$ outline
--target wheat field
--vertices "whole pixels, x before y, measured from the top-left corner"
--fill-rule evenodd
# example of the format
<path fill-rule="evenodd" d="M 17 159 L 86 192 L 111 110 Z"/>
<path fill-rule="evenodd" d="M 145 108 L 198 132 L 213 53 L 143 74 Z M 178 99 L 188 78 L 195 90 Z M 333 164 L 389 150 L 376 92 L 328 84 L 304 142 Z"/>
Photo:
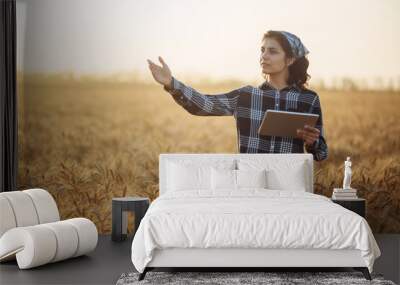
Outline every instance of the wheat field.
<path fill-rule="evenodd" d="M 100 233 L 111 233 L 111 197 L 132 196 L 146 196 L 153 200 L 158 196 L 158 157 L 160 153 L 238 153 L 234 117 L 208 117 L 191 115 L 180 106 L 157 84 L 105 82 L 89 80 L 77 82 L 69 79 L 58 80 L 52 79 L 20 80 L 18 84 L 19 126 L 19 161 L 18 190 L 37 187 L 47 189 L 54 197 L 59 207 L 61 218 L 86 217 L 94 221 Z M 343 176 L 343 163 L 347 155 L 352 157 L 353 164 L 352 187 L 357 188 L 360 196 L 367 199 L 367 220 L 375 233 L 400 233 L 400 227 L 400 94 L 384 92 L 317 91 L 320 96 L 327 143 L 329 148 L 329 159 L 315 163 L 315 192 L 330 197 L 334 187 L 341 187 Z M 190 85 L 202 93 L 217 94 L 243 86 L 236 82 L 201 85 Z"/>

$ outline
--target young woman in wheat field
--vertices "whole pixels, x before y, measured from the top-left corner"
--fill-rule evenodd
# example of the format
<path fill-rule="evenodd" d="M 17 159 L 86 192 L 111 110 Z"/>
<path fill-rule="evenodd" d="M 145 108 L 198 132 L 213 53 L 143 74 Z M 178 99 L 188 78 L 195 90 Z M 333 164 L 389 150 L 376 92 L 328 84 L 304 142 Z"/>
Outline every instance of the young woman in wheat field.
<path fill-rule="evenodd" d="M 161 57 L 159 56 L 160 66 L 147 59 L 152 75 L 157 82 L 163 85 L 165 90 L 171 94 L 174 100 L 191 114 L 202 116 L 224 116 L 233 115 L 236 120 L 239 153 L 302 153 L 306 152 L 311 153 L 316 161 L 320 161 L 326 159 L 328 155 L 328 148 L 323 133 L 323 127 L 322 114 L 319 97 L 316 92 L 306 88 L 305 85 L 310 76 L 307 73 L 309 62 L 306 56 L 309 52 L 297 36 L 285 31 L 269 31 L 262 36 L 260 52 L 260 64 L 265 81 L 258 88 L 248 85 L 224 94 L 214 95 L 204 95 L 173 77 L 169 67 Z M 267 109 L 318 114 L 319 118 L 315 128 L 307 125 L 297 131 L 297 138 L 260 135 L 257 131 Z"/>

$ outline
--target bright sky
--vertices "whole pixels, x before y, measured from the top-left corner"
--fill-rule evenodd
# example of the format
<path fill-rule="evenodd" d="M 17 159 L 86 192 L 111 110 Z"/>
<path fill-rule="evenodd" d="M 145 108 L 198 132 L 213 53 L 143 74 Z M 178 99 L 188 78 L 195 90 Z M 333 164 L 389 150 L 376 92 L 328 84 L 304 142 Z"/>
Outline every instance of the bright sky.
<path fill-rule="evenodd" d="M 299 36 L 310 52 L 309 56 L 310 64 L 309 73 L 315 78 L 329 79 L 346 76 L 370 79 L 378 77 L 400 79 L 400 0 L 340 0 L 330 1 L 308 0 L 277 1 L 255 0 L 239 1 L 229 0 L 58 0 L 17 0 L 18 28 L 18 65 L 28 72 L 42 72 L 107 73 L 139 71 L 150 77 L 146 61 L 147 57 L 156 62 L 158 55 L 162 55 L 175 76 L 205 75 L 218 79 L 227 77 L 251 80 L 260 78 L 259 51 L 262 34 L 268 30 L 286 30 Z"/>

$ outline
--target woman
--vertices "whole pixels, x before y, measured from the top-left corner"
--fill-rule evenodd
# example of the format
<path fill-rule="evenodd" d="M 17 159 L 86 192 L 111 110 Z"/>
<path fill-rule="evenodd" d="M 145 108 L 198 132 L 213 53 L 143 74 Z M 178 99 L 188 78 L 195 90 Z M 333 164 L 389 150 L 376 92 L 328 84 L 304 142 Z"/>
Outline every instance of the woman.
<path fill-rule="evenodd" d="M 318 96 L 315 92 L 303 87 L 309 77 L 307 70 L 309 63 L 306 57 L 309 52 L 298 37 L 293 34 L 283 31 L 269 31 L 263 35 L 260 56 L 260 63 L 265 82 L 258 87 L 246 86 L 224 94 L 216 95 L 205 95 L 184 84 L 172 76 L 170 69 L 163 59 L 159 57 L 162 67 L 148 60 L 149 67 L 155 80 L 164 86 L 164 89 L 172 95 L 175 101 L 192 114 L 203 116 L 220 116 L 233 115 L 236 119 L 239 153 L 303 153 L 304 149 L 309 153 L 313 154 L 314 160 L 319 161 L 326 159 L 328 154 L 328 148 L 323 133 L 322 113 Z M 296 138 L 259 135 L 257 131 L 267 109 L 319 114 L 319 118 L 315 127 L 307 126 L 298 130 Z"/>

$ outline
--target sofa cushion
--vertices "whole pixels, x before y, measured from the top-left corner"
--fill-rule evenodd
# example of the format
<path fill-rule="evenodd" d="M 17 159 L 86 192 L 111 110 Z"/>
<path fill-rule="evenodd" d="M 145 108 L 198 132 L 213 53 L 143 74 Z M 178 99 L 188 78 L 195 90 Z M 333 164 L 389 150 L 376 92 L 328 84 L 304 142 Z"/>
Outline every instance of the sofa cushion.
<path fill-rule="evenodd" d="M 29 196 L 34 203 L 35 209 L 38 216 L 38 222 L 39 224 L 55 222 L 60 220 L 59 212 L 55 201 L 52 195 L 47 191 L 43 189 L 38 188 L 30 189 L 21 191 Z"/>
<path fill-rule="evenodd" d="M 39 224 L 39 220 L 37 212 L 33 201 L 30 196 L 22 191 L 12 191 L 0 193 L 0 195 L 8 201 L 14 214 L 10 217 L 15 219 L 15 223 L 17 227 L 26 226 L 30 226 L 34 225 Z"/>
<path fill-rule="evenodd" d="M 93 222 L 85 218 L 75 218 L 71 219 L 49 223 L 23 227 L 18 227 L 8 230 L 0 239 L 0 261 L 5 260 L 9 260 L 16 257 L 17 262 L 20 269 L 26 269 L 35 267 L 49 263 L 83 255 L 95 249 L 98 241 L 98 234 L 97 229 Z"/>
<path fill-rule="evenodd" d="M 4 196 L 0 194 L 0 238 L 4 233 L 13 228 L 17 227 L 16 221 L 12 207 L 8 199 Z"/>

